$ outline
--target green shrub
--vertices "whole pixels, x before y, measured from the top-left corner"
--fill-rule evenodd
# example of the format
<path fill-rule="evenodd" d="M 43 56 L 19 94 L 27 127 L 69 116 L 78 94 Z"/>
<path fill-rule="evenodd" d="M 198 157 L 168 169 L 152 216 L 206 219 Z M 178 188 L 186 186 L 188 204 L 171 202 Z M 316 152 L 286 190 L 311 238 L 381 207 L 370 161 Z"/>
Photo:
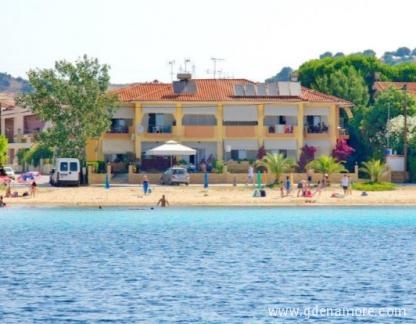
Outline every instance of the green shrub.
<path fill-rule="evenodd" d="M 352 187 L 354 190 L 365 191 L 385 191 L 394 190 L 396 189 L 396 185 L 390 182 L 377 182 L 379 183 L 371 182 L 355 182 L 357 183 L 353 183 Z"/>

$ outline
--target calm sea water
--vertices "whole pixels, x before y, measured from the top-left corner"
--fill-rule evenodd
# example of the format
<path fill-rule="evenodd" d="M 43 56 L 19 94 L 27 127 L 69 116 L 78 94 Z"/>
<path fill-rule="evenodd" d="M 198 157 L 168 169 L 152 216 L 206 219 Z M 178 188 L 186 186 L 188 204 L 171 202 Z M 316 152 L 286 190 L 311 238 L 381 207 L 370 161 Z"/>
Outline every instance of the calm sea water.
<path fill-rule="evenodd" d="M 191 322 L 198 323 L 284 323 L 291 322 L 346 323 L 362 322 L 373 323 L 415 323 L 416 316 L 416 208 L 326 208 L 313 207 L 309 208 L 194 208 L 138 209 L 116 208 L 107 209 L 9 208 L 0 209 L 0 323 L 98 323 L 102 322 L 129 323 Z M 406 311 L 395 316 L 358 316 L 370 308 L 376 311 L 387 308 L 400 308 Z M 312 310 L 354 308 L 354 315 L 332 316 L 314 314 Z M 299 315 L 277 314 L 280 309 L 298 309 Z"/>

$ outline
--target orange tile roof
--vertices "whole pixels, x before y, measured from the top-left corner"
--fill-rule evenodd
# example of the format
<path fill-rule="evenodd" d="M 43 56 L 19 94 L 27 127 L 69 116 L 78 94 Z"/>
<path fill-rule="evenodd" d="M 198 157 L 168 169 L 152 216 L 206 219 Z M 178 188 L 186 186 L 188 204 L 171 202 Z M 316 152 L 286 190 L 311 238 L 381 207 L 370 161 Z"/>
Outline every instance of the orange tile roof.
<path fill-rule="evenodd" d="M 401 90 L 404 86 L 405 84 L 407 87 L 407 91 L 411 94 L 415 95 L 416 97 L 416 82 L 375 82 L 373 87 L 375 91 L 379 92 L 384 91 L 390 88 L 393 88 Z"/>
<path fill-rule="evenodd" d="M 149 102 L 155 101 L 160 102 L 166 101 L 167 102 L 213 102 L 234 101 L 252 102 L 301 101 L 335 103 L 341 106 L 353 106 L 351 102 L 310 89 L 302 87 L 300 96 L 234 96 L 234 85 L 256 84 L 257 83 L 244 79 L 192 79 L 195 83 L 197 91 L 193 94 L 175 94 L 171 83 L 161 83 L 157 82 L 149 83 L 140 83 L 111 91 L 118 96 L 119 100 L 123 102 L 132 102 L 136 101 Z"/>

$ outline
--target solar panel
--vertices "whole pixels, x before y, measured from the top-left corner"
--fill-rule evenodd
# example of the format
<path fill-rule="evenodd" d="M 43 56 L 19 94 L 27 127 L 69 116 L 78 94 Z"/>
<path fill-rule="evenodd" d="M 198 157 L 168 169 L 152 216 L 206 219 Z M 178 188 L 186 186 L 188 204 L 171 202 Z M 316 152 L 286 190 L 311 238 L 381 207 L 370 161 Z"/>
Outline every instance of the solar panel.
<path fill-rule="evenodd" d="M 246 96 L 256 96 L 255 88 L 253 84 L 246 84 L 245 88 L 245 92 Z"/>
<path fill-rule="evenodd" d="M 277 83 L 269 83 L 267 84 L 268 90 L 268 95 L 271 96 L 277 96 L 278 94 L 278 90 Z"/>
<path fill-rule="evenodd" d="M 301 86 L 299 82 L 290 82 L 289 89 L 290 87 L 290 95 L 293 96 L 300 96 L 301 92 Z"/>
<path fill-rule="evenodd" d="M 184 80 L 179 80 L 181 81 L 174 81 L 173 84 L 173 89 L 175 94 L 192 94 L 196 93 L 196 85 L 194 81 L 192 80 L 188 81 Z"/>
<path fill-rule="evenodd" d="M 257 89 L 257 95 L 260 96 L 266 96 L 266 85 L 263 83 L 259 84 L 258 83 L 256 87 Z"/>
<path fill-rule="evenodd" d="M 244 96 L 244 87 L 245 86 L 241 85 L 238 84 L 234 86 L 234 90 L 235 96 Z"/>
<path fill-rule="evenodd" d="M 281 96 L 290 96 L 289 86 L 289 82 L 278 82 L 278 88 L 280 97 Z"/>

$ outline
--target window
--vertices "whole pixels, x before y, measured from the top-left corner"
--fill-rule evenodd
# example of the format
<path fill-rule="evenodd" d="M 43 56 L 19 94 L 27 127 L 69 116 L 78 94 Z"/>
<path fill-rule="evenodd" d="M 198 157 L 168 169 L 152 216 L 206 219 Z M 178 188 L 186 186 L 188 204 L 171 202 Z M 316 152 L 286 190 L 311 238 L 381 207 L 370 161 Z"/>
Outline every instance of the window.
<path fill-rule="evenodd" d="M 77 172 L 78 170 L 78 163 L 74 162 L 70 162 L 70 166 L 69 167 L 70 171 Z"/>
<path fill-rule="evenodd" d="M 61 162 L 60 165 L 60 170 L 65 172 L 68 171 L 68 163 L 66 162 Z"/>
<path fill-rule="evenodd" d="M 112 119 L 111 122 L 111 127 L 110 132 L 113 133 L 128 133 L 129 131 L 129 127 L 133 126 L 132 125 L 132 120 L 130 119 Z"/>

